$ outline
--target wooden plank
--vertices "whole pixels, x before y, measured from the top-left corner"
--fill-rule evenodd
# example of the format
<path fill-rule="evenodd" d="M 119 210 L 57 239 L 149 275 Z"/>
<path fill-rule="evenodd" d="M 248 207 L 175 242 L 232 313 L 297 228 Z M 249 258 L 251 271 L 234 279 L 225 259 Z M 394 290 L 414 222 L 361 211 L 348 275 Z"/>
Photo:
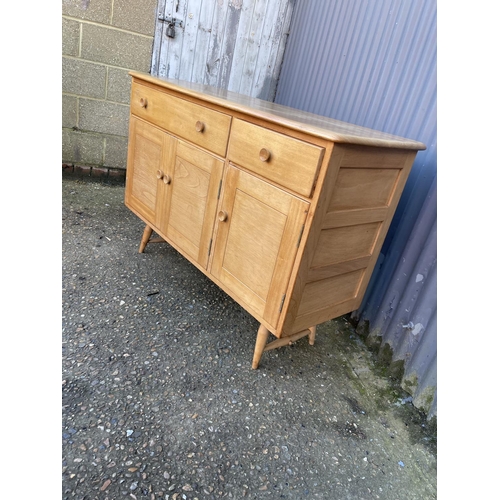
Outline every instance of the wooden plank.
<path fill-rule="evenodd" d="M 324 309 L 344 301 L 356 298 L 361 278 L 362 278 L 365 271 L 361 269 L 319 281 L 309 283 L 305 286 L 301 300 L 301 303 L 297 315 L 298 317 L 305 314 Z"/>
<path fill-rule="evenodd" d="M 277 86 L 281 72 L 282 64 L 290 30 L 292 16 L 295 3 L 289 0 L 282 0 L 279 15 L 282 21 L 275 24 L 275 31 L 273 36 L 273 40 L 278 41 L 275 54 L 274 61 L 269 63 L 271 78 L 271 82 L 274 88 L 270 88 L 265 94 L 266 89 L 261 90 L 257 97 L 274 102 L 277 90 Z"/>
<path fill-rule="evenodd" d="M 319 324 L 351 312 L 359 307 L 359 300 L 355 298 L 333 305 L 329 306 L 324 309 L 318 310 L 296 317 L 291 329 L 292 331 L 301 330 L 316 322 Z"/>
<path fill-rule="evenodd" d="M 395 168 L 347 168 L 342 166 L 339 172 L 336 185 L 328 211 L 333 211 L 357 209 L 385 207 L 389 205 L 398 177 L 400 170 Z"/>
<path fill-rule="evenodd" d="M 399 151 L 396 149 L 385 149 L 381 150 L 373 147 L 367 147 L 363 148 L 355 146 L 347 147 L 341 166 L 343 168 L 362 168 L 385 169 L 392 169 L 390 168 L 400 169 L 405 160 L 406 154 L 404 151 Z M 401 137 L 400 139 L 404 141 Z"/>
<path fill-rule="evenodd" d="M 242 75 L 238 87 L 234 83 L 230 90 L 246 95 L 252 95 L 253 87 L 253 80 L 257 67 L 257 61 L 260 45 L 263 39 L 263 33 L 264 21 L 269 0 L 254 1 L 253 2 L 251 13 L 249 8 L 248 14 L 250 18 L 250 27 L 248 37 L 244 45 L 244 57 L 241 62 L 241 70 L 239 70 Z"/>
<path fill-rule="evenodd" d="M 161 61 L 160 63 L 162 47 L 163 40 L 162 40 L 164 31 L 163 30 L 163 23 L 158 21 L 158 17 L 163 16 L 165 10 L 165 6 L 166 0 L 158 0 L 157 7 L 155 13 L 155 31 L 154 35 L 152 52 L 151 71 L 151 75 L 158 76 L 165 73 L 160 71 Z"/>
<path fill-rule="evenodd" d="M 334 264 L 310 269 L 307 278 L 307 282 L 319 281 L 325 279 L 357 270 L 366 268 L 370 262 L 371 256 L 366 256 Z"/>
<path fill-rule="evenodd" d="M 193 22 L 197 23 L 197 30 L 196 45 L 193 62 L 193 66 L 189 80 L 195 82 L 204 83 L 207 75 L 207 65 L 210 41 L 212 34 L 212 21 L 214 16 L 214 12 L 217 3 L 212 0 L 202 0 L 200 3 L 200 9 L 197 17 L 193 14 Z M 192 14 L 188 11 L 188 17 Z M 192 9 L 188 8 L 189 11 Z"/>
<path fill-rule="evenodd" d="M 322 229 L 326 229 L 338 227 L 349 226 L 360 224 L 365 224 L 373 222 L 381 222 L 387 217 L 388 211 L 387 206 L 382 208 L 369 208 L 330 212 L 325 215 L 322 226 Z"/>
<path fill-rule="evenodd" d="M 195 66 L 197 50 L 203 51 L 203 48 L 198 45 L 198 35 L 204 33 L 199 28 L 199 24 L 203 6 L 207 6 L 207 1 L 200 1 L 194 2 L 192 1 L 187 3 L 182 17 L 183 28 L 175 27 L 177 43 L 180 43 L 180 56 L 178 72 L 177 76 L 180 80 L 193 81 L 193 76 L 201 69 Z"/>
<path fill-rule="evenodd" d="M 223 43 L 226 18 L 229 1 L 216 1 L 213 14 L 210 37 L 208 44 L 208 48 L 206 64 L 206 68 L 204 72 L 204 84 L 217 87 L 218 79 L 221 63 L 221 48 Z"/>
<path fill-rule="evenodd" d="M 239 24 L 242 11 L 242 0 L 234 0 L 228 2 L 228 7 L 226 21 L 224 28 L 223 41 L 221 48 L 219 69 L 217 77 L 216 87 L 227 89 L 229 84 L 233 62 L 235 47 L 238 42 L 237 37 Z"/>
<path fill-rule="evenodd" d="M 256 60 L 254 66 L 251 91 L 247 95 L 254 95 L 272 101 L 271 97 L 277 84 L 277 78 L 273 82 L 273 75 L 272 70 L 275 66 L 274 61 L 276 57 L 279 44 L 279 39 L 275 38 L 276 30 L 275 25 L 284 22 L 284 17 L 282 13 L 283 0 L 279 2 L 272 0 L 268 0 L 267 5 L 266 13 L 263 20 L 262 34 L 258 44 L 259 48 Z M 272 87 L 273 91 L 269 92 Z"/>
<path fill-rule="evenodd" d="M 249 47 L 255 43 L 254 37 L 256 33 L 252 33 L 252 23 L 256 21 L 254 14 L 256 5 L 260 5 L 260 2 L 241 1 L 241 14 L 238 26 L 236 41 L 234 48 L 232 65 L 227 88 L 232 91 L 239 92 L 241 82 L 251 76 L 245 64 L 245 58 Z"/>
<path fill-rule="evenodd" d="M 372 255 L 374 245 L 378 236 L 381 223 L 378 222 L 367 224 L 363 224 L 322 230 L 319 238 L 314 256 L 310 266 L 313 268 L 321 267 Z"/>

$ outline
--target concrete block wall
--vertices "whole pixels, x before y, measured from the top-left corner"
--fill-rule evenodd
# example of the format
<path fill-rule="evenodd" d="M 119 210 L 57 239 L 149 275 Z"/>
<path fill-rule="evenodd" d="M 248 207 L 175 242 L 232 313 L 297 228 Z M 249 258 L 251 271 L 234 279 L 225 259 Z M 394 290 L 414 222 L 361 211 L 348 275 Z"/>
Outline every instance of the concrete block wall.
<path fill-rule="evenodd" d="M 157 4 L 156 0 L 63 0 L 62 5 L 62 157 L 63 169 L 99 174 L 112 170 L 125 173 L 126 164 L 130 86 L 129 70 L 150 71 Z"/>

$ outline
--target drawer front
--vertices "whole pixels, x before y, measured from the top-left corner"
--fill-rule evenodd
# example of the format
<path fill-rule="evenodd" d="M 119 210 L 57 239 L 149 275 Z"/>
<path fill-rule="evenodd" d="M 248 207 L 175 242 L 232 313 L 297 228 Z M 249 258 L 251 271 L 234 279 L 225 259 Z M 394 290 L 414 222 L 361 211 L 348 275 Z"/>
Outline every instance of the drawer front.
<path fill-rule="evenodd" d="M 132 85 L 131 104 L 131 112 L 136 115 L 172 133 L 221 156 L 225 156 L 226 152 L 231 120 L 230 116 L 157 90 L 135 83 Z"/>
<path fill-rule="evenodd" d="M 229 160 L 262 176 L 267 179 L 307 197 L 311 196 L 317 173 L 323 156 L 324 148 L 319 147 L 285 135 L 238 119 L 233 119 L 228 155 Z"/>

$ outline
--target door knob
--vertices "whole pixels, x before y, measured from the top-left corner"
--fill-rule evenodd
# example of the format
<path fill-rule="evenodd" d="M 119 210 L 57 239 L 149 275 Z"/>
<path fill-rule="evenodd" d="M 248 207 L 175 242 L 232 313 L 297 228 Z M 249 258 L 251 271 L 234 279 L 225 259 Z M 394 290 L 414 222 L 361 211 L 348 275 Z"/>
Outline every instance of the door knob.
<path fill-rule="evenodd" d="M 264 162 L 268 161 L 270 159 L 271 155 L 270 151 L 265 148 L 262 148 L 260 151 L 259 156 L 260 160 Z"/>

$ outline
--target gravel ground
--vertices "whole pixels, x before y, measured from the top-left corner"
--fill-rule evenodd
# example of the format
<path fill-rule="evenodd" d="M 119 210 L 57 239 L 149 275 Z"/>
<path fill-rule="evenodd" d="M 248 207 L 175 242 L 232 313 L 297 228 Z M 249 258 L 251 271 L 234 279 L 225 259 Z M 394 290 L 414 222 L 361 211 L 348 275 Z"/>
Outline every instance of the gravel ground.
<path fill-rule="evenodd" d="M 199 271 L 167 244 L 150 244 L 143 255 L 137 251 L 144 224 L 124 206 L 124 186 L 63 178 L 62 279 L 62 499 L 157 499 L 182 500 L 230 498 L 309 499 L 436 499 L 436 431 L 378 368 L 372 356 L 345 317 L 318 326 L 315 345 L 310 347 L 306 337 L 289 346 L 264 353 L 258 370 L 250 369 L 258 323 Z"/>

